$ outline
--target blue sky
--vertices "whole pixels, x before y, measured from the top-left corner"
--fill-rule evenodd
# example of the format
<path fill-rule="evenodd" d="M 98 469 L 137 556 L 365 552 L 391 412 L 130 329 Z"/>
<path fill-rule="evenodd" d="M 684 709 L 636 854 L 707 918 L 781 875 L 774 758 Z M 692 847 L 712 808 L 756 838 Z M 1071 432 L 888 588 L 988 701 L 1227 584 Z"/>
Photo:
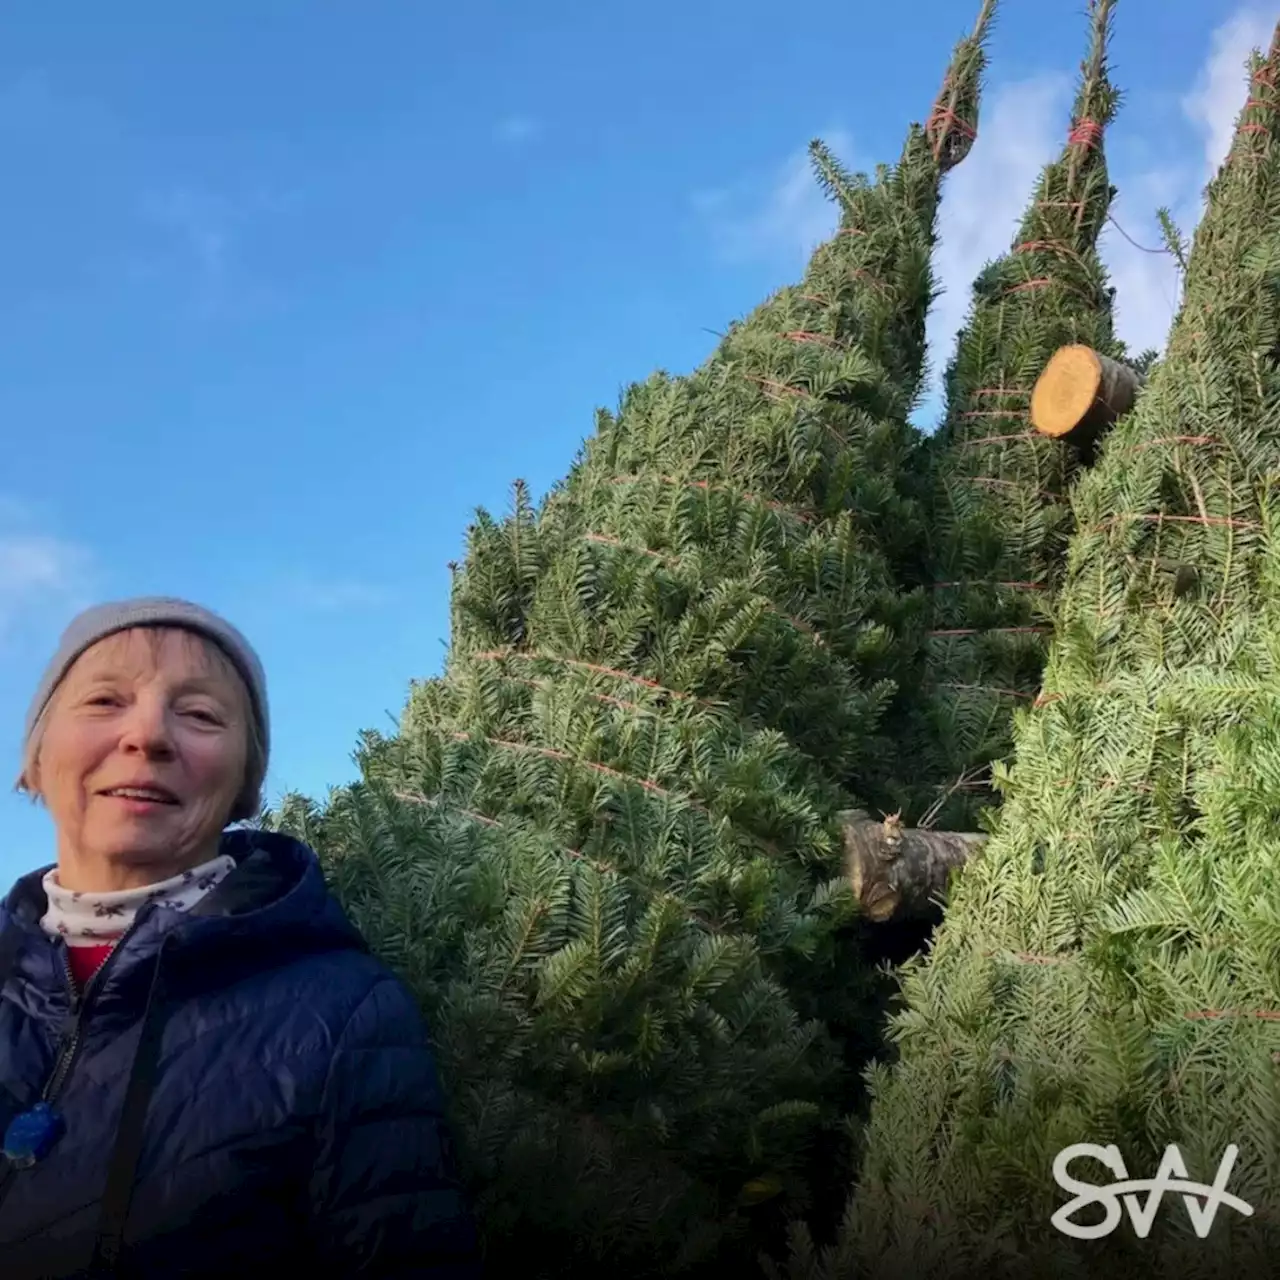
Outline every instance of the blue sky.
<path fill-rule="evenodd" d="M 818 0 L 782 8 L 765 0 L 443 5 L 240 0 L 189 6 L 133 0 L 76 9 L 10 0 L 0 51 L 0 549 L 0 780 L 15 776 L 24 707 L 59 633 L 78 606 L 153 591 L 192 597 L 224 613 L 249 633 L 268 667 L 276 734 L 268 791 L 317 794 L 351 777 L 355 735 L 399 712 L 409 680 L 438 670 L 448 631 L 448 569 L 475 506 L 505 509 L 512 480 L 523 476 L 539 493 L 566 469 L 598 406 L 656 367 L 685 372 L 711 349 L 712 333 L 793 277 L 834 221 L 801 162 L 806 140 L 820 133 L 857 167 L 894 158 L 907 122 L 927 114 L 953 41 L 970 25 L 978 0 L 921 0 L 887 6 Z M 1119 0 L 1112 62 L 1128 101 L 1107 145 L 1120 195 L 1115 219 L 1139 245 L 1157 246 L 1153 209 L 1169 203 L 1190 231 L 1204 180 L 1223 152 L 1244 93 L 1242 59 L 1275 20 L 1266 5 L 1210 0 Z M 1004 0 L 978 145 L 947 187 L 939 265 L 947 291 L 930 324 L 935 360 L 942 365 L 977 268 L 1006 244 L 1040 164 L 1059 147 L 1085 34 L 1084 1 Z M 1106 250 L 1120 294 L 1120 329 L 1137 347 L 1161 343 L 1178 287 L 1170 262 L 1110 233 Z M 0 784 L 0 882 L 52 858 L 48 817 Z"/>

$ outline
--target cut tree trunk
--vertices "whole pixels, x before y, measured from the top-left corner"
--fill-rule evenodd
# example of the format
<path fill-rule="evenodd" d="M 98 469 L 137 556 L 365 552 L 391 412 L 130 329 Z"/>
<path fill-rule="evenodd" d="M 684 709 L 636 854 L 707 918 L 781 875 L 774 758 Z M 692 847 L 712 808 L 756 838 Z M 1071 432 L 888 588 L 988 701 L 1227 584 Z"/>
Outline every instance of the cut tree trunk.
<path fill-rule="evenodd" d="M 1030 418 L 1036 431 L 1046 436 L 1090 449 L 1117 420 L 1131 409 L 1143 384 L 1143 378 L 1137 371 L 1084 345 L 1070 345 L 1061 348 L 1052 356 L 1036 383 L 1031 397 Z"/>
<path fill-rule="evenodd" d="M 841 813 L 847 874 L 865 918 L 875 923 L 934 919 L 941 915 L 940 900 L 945 897 L 952 873 L 962 868 L 987 840 L 987 836 L 906 828 L 893 816 L 880 822 L 859 809 Z"/>

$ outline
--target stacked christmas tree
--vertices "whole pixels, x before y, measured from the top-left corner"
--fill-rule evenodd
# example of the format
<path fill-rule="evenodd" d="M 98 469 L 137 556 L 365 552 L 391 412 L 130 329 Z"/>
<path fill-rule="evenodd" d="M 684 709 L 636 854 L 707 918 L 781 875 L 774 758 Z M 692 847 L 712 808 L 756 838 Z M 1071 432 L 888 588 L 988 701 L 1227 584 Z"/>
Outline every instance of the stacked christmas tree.
<path fill-rule="evenodd" d="M 801 285 L 783 290 L 732 330 L 704 366 L 686 379 L 657 375 L 628 391 L 616 415 L 606 413 L 568 477 L 537 510 L 521 486 L 506 520 L 479 514 L 454 583 L 452 645 L 444 677 L 415 685 L 396 737 L 365 736 L 359 783 L 334 793 L 323 811 L 295 798 L 277 819 L 316 846 L 351 912 L 376 948 L 417 987 L 433 1025 L 496 1275 L 518 1266 L 525 1276 L 701 1274 L 750 1264 L 772 1228 L 840 1183 L 831 1177 L 830 1135 L 855 1099 L 863 1050 L 832 1027 L 874 1043 L 872 970 L 848 942 L 854 903 L 842 876 L 840 813 L 853 796 L 874 801 L 893 786 L 891 711 L 919 651 L 920 599 L 900 592 L 894 567 L 920 555 L 921 515 L 898 481 L 914 441 L 905 416 L 919 389 L 939 181 L 972 144 L 985 30 L 995 4 L 986 0 L 975 34 L 959 45 L 937 107 L 924 128 L 913 128 L 898 165 L 870 179 L 848 175 L 820 145 L 813 159 L 841 214 L 839 233 L 816 254 Z"/>
<path fill-rule="evenodd" d="M 980 810 L 993 803 L 990 764 L 1009 755 L 1014 708 L 1030 702 L 1039 690 L 1050 629 L 1051 601 L 1065 565 L 1070 485 L 1083 460 L 1081 449 L 1033 431 L 1027 415 L 1033 386 L 1057 348 L 1077 342 L 1105 355 L 1123 356 L 1112 330 L 1112 293 L 1096 248 L 1112 199 L 1103 147 L 1103 133 L 1115 113 L 1118 95 L 1108 80 L 1106 56 L 1113 0 L 1092 0 L 1092 46 L 1085 62 L 1063 153 L 1046 167 L 1009 253 L 987 266 L 975 284 L 971 309 L 946 378 L 946 414 L 939 429 L 922 451 L 928 542 L 929 642 L 910 757 L 920 790 L 908 806 L 911 819 L 926 816 L 944 830 L 978 831 Z"/>
<path fill-rule="evenodd" d="M 876 1073 L 868 1149 L 837 1249 L 817 1258 L 801 1239 L 791 1265 L 795 1277 L 1251 1276 L 1274 1273 L 1280 1193 L 1280 924 L 1280 562 L 1275 494 L 1280 465 L 1280 28 L 1267 58 L 1254 60 L 1249 94 L 1227 161 L 1209 189 L 1169 347 L 1138 402 L 1075 490 L 1073 539 L 1041 698 L 1016 724 L 1016 761 L 1000 780 L 1005 797 L 997 834 L 961 878 L 929 957 L 909 970 L 896 1031 L 901 1061 Z M 1146 1237 L 1135 1231 L 1145 1195 L 1126 1214 L 1096 1201 L 1053 1219 L 1070 1198 L 1055 1179 L 1055 1158 L 1079 1143 L 1109 1147 L 1108 1166 L 1081 1155 L 1057 1172 L 1090 1185 L 1154 1177 L 1173 1143 L 1192 1182 L 1213 1183 L 1219 1168 L 1252 1215 L 1228 1206 L 1198 1235 L 1191 1197 L 1156 1195 Z M 1068 1233 L 1095 1224 L 1093 1239 Z"/>

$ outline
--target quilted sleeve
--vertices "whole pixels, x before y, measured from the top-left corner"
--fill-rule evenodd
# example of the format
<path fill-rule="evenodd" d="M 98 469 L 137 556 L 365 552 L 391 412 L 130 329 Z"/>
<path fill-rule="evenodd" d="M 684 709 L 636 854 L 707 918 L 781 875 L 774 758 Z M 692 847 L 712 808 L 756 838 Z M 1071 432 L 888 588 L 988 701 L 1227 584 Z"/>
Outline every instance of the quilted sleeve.
<path fill-rule="evenodd" d="M 417 1277 L 423 1280 L 478 1280 L 481 1273 L 476 1229 L 457 1180 L 436 1068 L 421 1017 L 404 987 L 389 975 L 377 981 L 354 1012 L 336 1044 L 322 1103 L 315 1165 L 310 1187 L 312 1226 L 321 1261 L 336 1274 L 374 1278 Z"/>

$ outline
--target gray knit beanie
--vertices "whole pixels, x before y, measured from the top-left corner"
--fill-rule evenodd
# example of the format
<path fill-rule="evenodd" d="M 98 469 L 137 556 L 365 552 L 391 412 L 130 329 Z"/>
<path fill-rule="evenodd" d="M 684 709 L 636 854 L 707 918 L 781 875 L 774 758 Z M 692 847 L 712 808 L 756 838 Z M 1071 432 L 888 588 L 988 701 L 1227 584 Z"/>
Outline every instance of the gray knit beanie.
<path fill-rule="evenodd" d="M 263 750 L 256 777 L 248 777 L 230 820 L 239 821 L 257 816 L 256 805 L 265 776 L 269 749 L 269 717 L 265 674 L 257 654 L 242 633 L 218 615 L 194 603 L 167 597 L 143 597 L 91 607 L 74 618 L 62 635 L 57 652 L 46 669 L 27 714 L 23 746 L 24 759 L 40 719 L 54 693 L 78 657 L 97 642 L 113 634 L 136 627 L 174 627 L 193 632 L 215 643 L 226 655 L 246 683 Z"/>

